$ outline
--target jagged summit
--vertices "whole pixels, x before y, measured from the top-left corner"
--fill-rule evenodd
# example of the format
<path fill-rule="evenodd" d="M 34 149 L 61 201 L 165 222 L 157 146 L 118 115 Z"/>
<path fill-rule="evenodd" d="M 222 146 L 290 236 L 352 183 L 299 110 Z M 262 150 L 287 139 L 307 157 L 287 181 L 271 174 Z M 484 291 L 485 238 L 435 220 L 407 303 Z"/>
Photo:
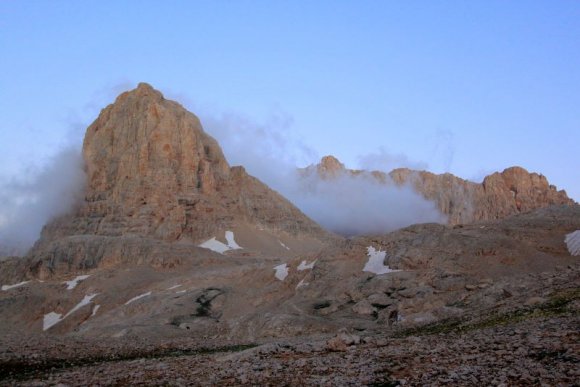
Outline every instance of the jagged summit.
<path fill-rule="evenodd" d="M 199 119 L 176 102 L 165 99 L 161 93 L 146 83 L 140 83 L 136 89 L 121 94 L 114 103 L 106 107 L 87 130 L 83 147 L 88 177 L 87 201 L 82 215 L 89 218 L 102 217 L 96 227 L 88 230 L 95 233 L 122 234 L 127 232 L 150 235 L 169 241 L 185 238 L 196 240 L 210 236 L 217 230 L 226 227 L 233 227 L 236 221 L 266 222 L 270 227 L 296 233 L 318 231 L 318 227 L 287 201 L 255 179 L 248 176 L 243 169 L 231 170 L 217 141 L 204 132 Z M 119 217 L 123 218 L 123 222 L 116 222 Z M 262 196 L 256 196 L 258 190 Z"/>
<path fill-rule="evenodd" d="M 323 156 L 317 167 L 320 172 L 324 172 L 333 173 L 344 170 L 345 168 L 344 164 L 340 162 L 337 158 L 331 155 Z"/>
<path fill-rule="evenodd" d="M 391 171 L 370 171 L 347 169 L 335 156 L 324 156 L 319 163 L 300 170 L 304 176 L 315 172 L 321 179 L 332 179 L 345 174 L 349 176 L 358 176 L 363 175 L 370 176 L 383 184 L 409 185 L 426 199 L 435 202 L 440 211 L 448 217 L 448 222 L 453 225 L 483 220 L 501 219 L 513 215 L 556 204 L 574 204 L 573 200 L 569 198 L 564 190 L 558 190 L 555 186 L 550 184 L 545 176 L 535 173 L 531 173 L 519 166 L 508 167 L 501 172 L 496 172 L 485 177 L 482 183 L 474 183 L 447 173 L 437 175 L 426 171 L 418 171 L 405 168 L 398 168 Z"/>
<path fill-rule="evenodd" d="M 56 254 L 62 259 L 71 259 L 61 250 L 70 248 L 70 238 L 79 235 L 123 238 L 131 236 L 172 243 L 177 241 L 197 244 L 212 237 L 223 235 L 226 230 L 239 230 L 248 236 L 246 243 L 259 250 L 265 240 L 284 236 L 316 241 L 327 238 L 328 234 L 285 199 L 256 179 L 248 175 L 243 168 L 230 167 L 217 141 L 205 133 L 198 118 L 178 103 L 164 98 L 162 93 L 145 83 L 140 83 L 137 88 L 119 95 L 114 102 L 102 110 L 98 117 L 87 129 L 83 145 L 83 154 L 86 165 L 87 177 L 86 197 L 79 210 L 73 216 L 53 222 L 46 227 L 40 240 L 30 254 L 40 258 Z M 74 259 L 80 262 L 89 257 L 88 251 Z M 54 247 L 64 238 L 69 238 L 65 246 Z M 251 235 L 269 232 L 271 237 L 255 237 Z M 278 243 L 268 243 L 283 249 Z"/>
<path fill-rule="evenodd" d="M 212 193 L 217 185 L 229 176 L 229 166 L 218 143 L 204 132 L 199 119 L 176 102 L 166 100 L 161 93 L 147 84 L 141 83 L 136 89 L 121 94 L 114 103 L 105 108 L 96 120 L 87 130 L 83 146 L 83 152 L 88 170 L 89 192 L 99 197 L 105 192 L 112 194 L 114 201 L 125 200 L 132 201 L 131 205 L 151 197 L 154 192 L 147 187 L 163 184 L 164 189 L 173 193 L 194 192 Z M 140 188 L 146 188 L 138 198 L 132 196 Z M 126 197 L 123 193 L 132 195 Z"/>
<path fill-rule="evenodd" d="M 316 173 L 316 175 L 324 179 L 330 179 L 335 178 L 348 171 L 353 172 L 352 170 L 347 170 L 344 164 L 339 161 L 335 156 L 331 155 L 323 156 L 318 164 L 310 165 L 304 168 L 299 168 L 299 171 L 304 175 L 308 175 L 312 173 Z"/>

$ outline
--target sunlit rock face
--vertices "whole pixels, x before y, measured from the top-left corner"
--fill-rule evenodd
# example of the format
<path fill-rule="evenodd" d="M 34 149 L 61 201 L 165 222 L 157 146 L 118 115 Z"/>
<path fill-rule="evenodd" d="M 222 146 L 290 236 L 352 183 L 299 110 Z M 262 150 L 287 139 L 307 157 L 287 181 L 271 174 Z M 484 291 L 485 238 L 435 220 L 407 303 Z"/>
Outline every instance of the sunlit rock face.
<path fill-rule="evenodd" d="M 559 190 L 548 182 L 547 178 L 541 174 L 531 173 L 520 167 L 510 167 L 501 172 L 497 172 L 485 177 L 482 183 L 476 183 L 460 178 L 448 173 L 438 175 L 425 171 L 418 171 L 405 168 L 396 169 L 388 173 L 381 171 L 348 170 L 339 160 L 332 156 L 326 156 L 321 159 L 320 163 L 300 170 L 302 176 L 307 177 L 314 174 L 325 180 L 330 180 L 347 177 L 358 178 L 365 176 L 387 186 L 409 186 L 423 197 L 434 203 L 441 213 L 447 217 L 447 222 L 452 225 L 470 223 L 475 221 L 501 219 L 513 215 L 552 205 L 574 204 L 573 200 L 569 198 L 564 190 Z"/>
<path fill-rule="evenodd" d="M 325 240 L 330 236 L 287 200 L 247 173 L 243 167 L 230 167 L 218 143 L 204 131 L 198 118 L 176 102 L 165 99 L 161 93 L 142 82 L 137 88 L 119 95 L 114 103 L 103 109 L 96 120 L 88 127 L 83 144 L 83 154 L 87 175 L 87 185 L 85 199 L 73 215 L 54 220 L 45 227 L 41 239 L 28 255 L 49 265 L 52 273 L 59 262 L 66 262 L 66 270 L 99 265 L 105 255 L 109 266 L 117 265 L 121 260 L 149 261 L 149 256 L 157 254 L 160 266 L 173 266 L 181 264 L 181 257 L 196 255 L 185 251 L 169 253 L 159 243 L 179 243 L 195 246 L 213 237 L 223 237 L 225 230 L 236 230 L 247 236 L 243 243 L 260 252 L 264 246 L 274 244 L 281 250 L 277 240 L 283 237 L 305 239 L 307 243 Z M 270 235 L 251 240 L 253 231 Z M 122 240 L 108 240 L 102 238 L 125 238 Z"/>

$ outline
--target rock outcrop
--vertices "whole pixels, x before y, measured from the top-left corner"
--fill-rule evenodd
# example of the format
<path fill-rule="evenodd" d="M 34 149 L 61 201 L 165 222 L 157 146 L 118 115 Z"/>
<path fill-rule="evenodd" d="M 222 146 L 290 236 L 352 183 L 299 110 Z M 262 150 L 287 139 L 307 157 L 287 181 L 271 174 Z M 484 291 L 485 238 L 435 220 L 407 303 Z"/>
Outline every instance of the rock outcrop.
<path fill-rule="evenodd" d="M 147 235 L 163 240 L 172 241 L 187 238 L 196 241 L 210 236 L 220 229 L 234 227 L 236 221 L 245 221 L 294 234 L 322 235 L 320 228 L 282 197 L 254 178 L 248 175 L 242 167 L 230 168 L 217 142 L 204 132 L 198 118 L 177 103 L 166 99 L 149 85 L 142 83 L 135 90 L 121 94 L 113 104 L 104 109 L 96 120 L 87 130 L 83 148 L 88 177 L 86 200 L 77 217 L 75 233 L 87 234 L 120 235 L 132 234 Z"/>
<path fill-rule="evenodd" d="M 247 173 L 243 167 L 230 167 L 218 143 L 204 131 L 198 118 L 176 102 L 165 99 L 161 93 L 143 82 L 136 89 L 120 95 L 113 104 L 107 106 L 87 129 L 83 149 L 88 184 L 84 201 L 73 215 L 55 220 L 45 227 L 41 237 L 29 254 L 35 262 L 44 261 L 44 266 L 56 267 L 58 262 L 66 262 L 68 269 L 94 267 L 103 257 L 112 256 L 108 261 L 113 262 L 129 250 L 126 245 L 136 246 L 135 240 L 149 240 L 138 244 L 146 250 L 145 246 L 152 246 L 151 251 L 162 252 L 159 243 L 171 244 L 177 242 L 194 246 L 227 230 L 238 230 L 248 236 L 254 233 L 269 233 L 272 238 L 285 238 L 319 242 L 330 236 L 287 200 Z M 170 262 L 163 261 L 162 266 L 174 266 L 174 259 Z M 258 242 L 252 244 L 254 250 L 260 247 Z M 165 250 L 175 252 L 171 246 Z M 142 257 L 138 261 L 148 261 Z"/>
<path fill-rule="evenodd" d="M 315 173 L 323 179 L 332 179 L 345 174 L 353 176 L 367 175 L 386 185 L 391 184 L 402 185 L 409 184 L 426 199 L 436 203 L 440 211 L 448 217 L 448 223 L 453 225 L 485 220 L 501 219 L 513 215 L 552 205 L 567 204 L 574 204 L 573 200 L 569 198 L 564 190 L 558 190 L 554 185 L 550 185 L 545 176 L 535 173 L 531 173 L 520 167 L 512 167 L 505 169 L 502 173 L 497 172 L 485 177 L 481 184 L 465 180 L 448 173 L 438 175 L 424 171 L 417 171 L 405 168 L 396 169 L 388 173 L 381 171 L 369 171 L 348 169 L 338 160 L 332 156 L 324 156 L 319 164 L 310 166 L 301 170 L 302 175 Z"/>

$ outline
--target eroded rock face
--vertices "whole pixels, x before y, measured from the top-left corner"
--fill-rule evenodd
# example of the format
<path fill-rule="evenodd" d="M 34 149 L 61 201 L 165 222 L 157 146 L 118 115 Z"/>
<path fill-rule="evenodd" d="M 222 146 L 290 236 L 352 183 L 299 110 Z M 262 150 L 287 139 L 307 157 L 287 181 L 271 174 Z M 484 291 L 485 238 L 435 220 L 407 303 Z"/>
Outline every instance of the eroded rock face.
<path fill-rule="evenodd" d="M 114 103 L 103 110 L 97 119 L 87 130 L 83 150 L 87 166 L 88 186 L 86 201 L 77 218 L 75 233 L 89 233 L 109 235 L 123 235 L 127 234 L 148 235 L 167 241 L 189 238 L 195 241 L 210 236 L 217 229 L 232 227 L 232 223 L 239 219 L 265 223 L 272 227 L 295 233 L 321 233 L 320 229 L 291 204 L 257 180 L 249 176 L 242 167 L 230 168 L 217 142 L 204 132 L 198 118 L 175 102 L 164 99 L 162 94 L 143 82 L 136 90 L 121 94 Z"/>
<path fill-rule="evenodd" d="M 96 120 L 87 130 L 83 146 L 83 152 L 87 167 L 88 183 L 86 202 L 79 215 L 88 218 L 98 219 L 98 224 L 79 225 L 79 231 L 111 235 L 130 233 L 153 236 L 167 240 L 177 240 L 187 227 L 187 203 L 205 196 L 214 196 L 229 178 L 230 168 L 217 142 L 203 131 L 199 119 L 175 102 L 164 99 L 161 93 L 142 82 L 135 90 L 121 94 L 114 103 L 105 108 Z"/>
<path fill-rule="evenodd" d="M 324 156 L 319 164 L 301 170 L 302 174 L 316 173 L 324 179 L 332 179 L 347 173 L 353 176 L 368 174 L 385 185 L 392 184 L 400 185 L 409 184 L 426 199 L 435 202 L 440 211 L 448 217 L 448 223 L 453 225 L 485 220 L 501 219 L 511 215 L 517 214 L 552 205 L 567 204 L 574 204 L 573 200 L 569 198 L 564 190 L 559 190 L 548 182 L 545 176 L 535 173 L 531 173 L 520 167 L 512 167 L 485 177 L 484 181 L 480 184 L 465 180 L 448 173 L 438 175 L 424 171 L 417 171 L 404 168 L 396 169 L 388 173 L 380 171 L 367 171 L 346 169 L 342 163 L 332 156 Z"/>
<path fill-rule="evenodd" d="M 55 220 L 46 226 L 40 239 L 29 254 L 35 261 L 42 260 L 52 268 L 63 266 L 80 268 L 100 266 L 88 253 L 87 244 L 92 236 L 113 238 L 116 246 L 124 244 L 122 238 L 146 238 L 167 243 L 188 243 L 194 246 L 227 230 L 240 229 L 248 236 L 255 232 L 268 232 L 276 237 L 283 235 L 297 239 L 322 240 L 328 237 L 327 233 L 284 198 L 245 172 L 243 167 L 230 167 L 218 143 L 204 131 L 198 118 L 177 103 L 164 99 L 163 94 L 142 82 L 136 89 L 122 94 L 110 105 L 105 108 L 87 130 L 83 146 L 88 182 L 85 200 L 75 214 Z M 131 260 L 135 257 L 125 258 L 118 253 L 112 261 Z M 78 235 L 83 235 L 83 247 L 77 247 Z M 192 256 L 199 255 L 197 251 L 191 251 Z M 125 251 L 121 248 L 114 251 Z"/>

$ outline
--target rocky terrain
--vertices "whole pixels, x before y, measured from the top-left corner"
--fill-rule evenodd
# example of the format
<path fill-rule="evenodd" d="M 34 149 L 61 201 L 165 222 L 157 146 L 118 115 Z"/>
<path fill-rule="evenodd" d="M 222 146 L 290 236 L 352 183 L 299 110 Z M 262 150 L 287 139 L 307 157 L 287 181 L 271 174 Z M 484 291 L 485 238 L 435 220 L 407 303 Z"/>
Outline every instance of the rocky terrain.
<path fill-rule="evenodd" d="M 123 385 L 146 384 L 197 385 L 575 385 L 579 376 L 580 206 L 552 187 L 544 177 L 515 168 L 487 177 L 482 185 L 445 175 L 401 171 L 369 174 L 387 184 L 413 184 L 426 197 L 436 201 L 450 219 L 449 224 L 418 224 L 386 234 L 344 238 L 326 232 L 285 199 L 238 167 L 230 167 L 214 139 L 207 135 L 196 117 L 149 86 L 141 83 L 137 89 L 121 94 L 87 130 L 83 151 L 88 179 L 86 198 L 71 214 L 50 222 L 28 256 L 4 258 L 0 263 L 0 385 Z M 363 174 L 367 172 L 346 170 L 336 159 L 326 157 L 321 165 L 301 171 L 330 179 L 342 173 Z"/>
<path fill-rule="evenodd" d="M 21 270 L 5 272 L 7 278 L 17 279 L 18 273 L 45 279 L 57 273 L 149 262 L 155 267 L 173 267 L 181 265 L 189 256 L 200 260 L 216 258 L 198 245 L 212 238 L 224 239 L 226 230 L 232 230 L 243 242 L 247 253 L 288 256 L 288 245 L 296 251 L 311 251 L 334 237 L 304 215 L 287 200 L 244 171 L 243 167 L 230 167 L 216 141 L 204 132 L 198 118 L 174 101 L 166 100 L 161 93 L 142 82 L 136 89 L 122 94 L 110 105 L 105 108 L 87 130 L 83 146 L 88 182 L 84 200 L 73 214 L 54 220 L 45 227 L 40 239 L 27 256 L 28 274 Z"/>
<path fill-rule="evenodd" d="M 458 319 L 452 319 L 416 328 L 398 329 L 389 332 L 339 331 L 335 334 L 273 340 L 229 341 L 188 336 L 161 340 L 154 336 L 134 335 L 120 338 L 92 340 L 83 337 L 50 335 L 46 337 L 6 335 L 2 338 L 2 351 L 0 355 L 0 383 L 24 385 L 125 385 L 142 384 L 203 385 L 223 384 L 244 385 L 396 385 L 576 385 L 579 376 L 578 363 L 580 359 L 578 314 L 580 310 L 578 282 L 579 266 L 533 276 L 529 279 L 538 283 L 524 297 L 515 296 L 492 309 L 480 310 Z"/>
<path fill-rule="evenodd" d="M 335 179 L 343 175 L 362 177 L 367 177 L 386 185 L 409 185 L 426 199 L 435 203 L 440 211 L 447 216 L 448 225 L 471 223 L 475 221 L 501 219 L 505 217 L 551 205 L 562 204 L 574 204 L 573 200 L 569 198 L 564 190 L 558 190 L 555 186 L 550 184 L 545 176 L 535 173 L 531 173 L 520 167 L 507 168 L 501 173 L 497 172 L 485 177 L 481 184 L 465 180 L 448 173 L 438 175 L 425 171 L 417 171 L 404 168 L 400 168 L 389 172 L 356 170 L 347 169 L 339 160 L 332 156 L 324 156 L 319 163 L 300 170 L 305 177 L 314 174 L 325 179 Z"/>

